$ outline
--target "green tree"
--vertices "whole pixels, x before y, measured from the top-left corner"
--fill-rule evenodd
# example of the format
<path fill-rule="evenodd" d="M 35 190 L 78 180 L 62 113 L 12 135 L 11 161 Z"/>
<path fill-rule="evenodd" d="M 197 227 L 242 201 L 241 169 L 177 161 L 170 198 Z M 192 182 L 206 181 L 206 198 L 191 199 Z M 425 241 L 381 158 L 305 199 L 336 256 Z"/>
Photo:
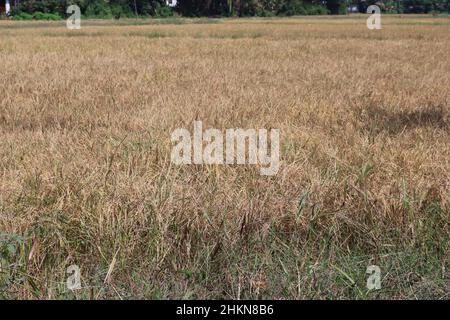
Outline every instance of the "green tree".
<path fill-rule="evenodd" d="M 326 5 L 328 9 L 331 14 L 345 14 L 346 12 L 346 4 L 345 0 L 327 0 Z"/>

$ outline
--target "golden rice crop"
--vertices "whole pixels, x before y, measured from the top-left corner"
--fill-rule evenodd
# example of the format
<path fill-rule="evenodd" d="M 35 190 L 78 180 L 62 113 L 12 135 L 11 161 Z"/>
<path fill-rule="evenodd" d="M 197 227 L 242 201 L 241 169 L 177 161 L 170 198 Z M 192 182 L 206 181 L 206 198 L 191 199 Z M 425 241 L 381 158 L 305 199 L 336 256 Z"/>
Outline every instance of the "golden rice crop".
<path fill-rule="evenodd" d="M 0 22 L 0 216 L 2 271 L 0 278 L 0 297 L 39 298 L 321 298 L 426 297 L 449 298 L 450 286 L 449 260 L 450 128 L 450 19 L 421 16 L 383 16 L 382 30 L 367 30 L 364 16 L 349 17 L 267 19 L 82 21 L 82 30 L 67 30 L 62 23 Z M 257 167 L 241 165 L 172 165 L 170 133 L 177 128 L 191 128 L 194 120 L 202 120 L 204 128 L 279 128 L 281 133 L 281 168 L 274 177 L 261 176 Z M 365 271 L 369 264 L 379 265 L 383 273 L 383 290 L 367 293 Z M 83 289 L 71 293 L 65 286 L 66 268 L 73 263 L 81 267 Z"/>

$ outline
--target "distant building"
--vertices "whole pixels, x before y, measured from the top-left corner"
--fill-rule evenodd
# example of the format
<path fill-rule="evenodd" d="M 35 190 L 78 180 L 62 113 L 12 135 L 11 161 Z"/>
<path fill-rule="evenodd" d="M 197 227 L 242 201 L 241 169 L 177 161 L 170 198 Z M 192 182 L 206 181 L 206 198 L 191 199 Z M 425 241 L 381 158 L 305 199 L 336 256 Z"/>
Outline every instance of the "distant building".
<path fill-rule="evenodd" d="M 358 13 L 359 11 L 359 9 L 357 5 L 352 5 L 347 7 L 347 12 L 350 13 Z"/>
<path fill-rule="evenodd" d="M 177 0 L 166 0 L 166 4 L 171 7 L 175 7 L 177 4 Z"/>
<path fill-rule="evenodd" d="M 10 0 L 0 0 L 0 14 L 4 14 L 8 16 L 11 14 L 11 7 Z"/>

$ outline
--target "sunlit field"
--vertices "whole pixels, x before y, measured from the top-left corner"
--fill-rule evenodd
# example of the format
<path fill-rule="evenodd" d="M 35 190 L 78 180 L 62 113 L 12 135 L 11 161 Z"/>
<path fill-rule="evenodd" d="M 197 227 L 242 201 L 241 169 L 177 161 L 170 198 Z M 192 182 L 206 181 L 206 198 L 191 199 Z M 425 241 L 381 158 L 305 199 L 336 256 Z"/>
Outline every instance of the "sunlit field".
<path fill-rule="evenodd" d="M 0 298 L 51 299 L 218 299 L 299 299 L 450 298 L 450 21 L 449 17 L 415 16 L 382 16 L 382 30 L 368 30 L 365 15 L 338 17 L 307 17 L 276 19 L 252 19 L 82 20 L 82 30 L 67 30 L 64 22 L 24 22 L 0 21 Z M 203 122 L 204 129 L 253 128 L 280 129 L 280 169 L 275 176 L 262 176 L 257 165 L 174 165 L 171 161 L 171 133 L 179 127 L 192 131 L 195 119 Z M 67 268 L 72 264 L 80 267 L 82 289 L 73 291 L 66 288 Z M 369 265 L 378 265 L 381 271 L 381 290 L 368 290 L 366 269 Z"/>

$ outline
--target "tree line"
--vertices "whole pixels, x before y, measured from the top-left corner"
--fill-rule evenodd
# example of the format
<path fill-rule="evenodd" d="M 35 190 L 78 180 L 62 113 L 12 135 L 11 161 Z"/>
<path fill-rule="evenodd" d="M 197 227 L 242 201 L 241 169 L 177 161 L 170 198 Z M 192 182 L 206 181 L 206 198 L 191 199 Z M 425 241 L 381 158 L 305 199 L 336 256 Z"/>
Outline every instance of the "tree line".
<path fill-rule="evenodd" d="M 169 6 L 165 0 L 13 0 L 13 14 L 34 14 L 38 12 L 58 15 L 64 18 L 67 7 L 72 4 L 78 5 L 81 9 L 82 14 L 89 17 L 112 18 L 147 16 L 167 17 L 176 14 L 190 17 L 211 16 L 261 16 L 266 17 L 275 16 L 338 14 L 346 14 L 350 7 L 352 11 L 366 12 L 368 5 L 377 4 L 386 13 L 411 13 L 450 12 L 449 4 L 450 0 L 323 0 L 178 0 L 175 7 Z"/>

